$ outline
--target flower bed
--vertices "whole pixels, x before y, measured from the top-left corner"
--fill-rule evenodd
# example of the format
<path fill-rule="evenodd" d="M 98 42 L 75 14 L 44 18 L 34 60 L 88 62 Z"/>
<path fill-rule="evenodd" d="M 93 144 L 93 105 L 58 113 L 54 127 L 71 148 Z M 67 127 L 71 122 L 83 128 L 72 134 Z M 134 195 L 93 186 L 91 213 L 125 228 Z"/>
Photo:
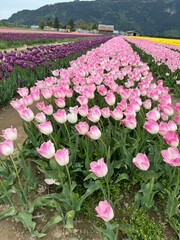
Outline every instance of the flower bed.
<path fill-rule="evenodd" d="M 58 69 L 53 71 L 53 76 L 37 81 L 36 86 L 29 88 L 19 88 L 18 92 L 22 98 L 11 101 L 11 105 L 16 109 L 23 120 L 25 130 L 28 136 L 22 151 L 17 151 L 17 158 L 13 158 L 14 149 L 13 142 L 17 136 L 15 130 L 9 129 L 3 132 L 4 141 L 0 142 L 0 152 L 6 156 L 11 171 L 2 165 L 4 171 L 8 172 L 6 179 L 13 174 L 13 180 L 5 186 L 9 189 L 14 188 L 14 192 L 20 197 L 23 210 L 19 211 L 11 197 L 13 191 L 6 191 L 3 200 L 11 206 L 9 212 L 4 216 L 14 216 L 17 221 L 23 222 L 33 236 L 43 237 L 48 227 L 63 220 L 64 228 L 72 228 L 74 220 L 83 205 L 84 201 L 96 191 L 102 191 L 98 206 L 94 206 L 97 216 L 105 221 L 106 229 L 95 227 L 98 231 L 102 232 L 108 239 L 113 240 L 119 239 L 117 234 L 124 229 L 117 215 L 119 195 L 114 195 L 112 190 L 115 185 L 119 186 L 122 180 L 131 181 L 132 175 L 137 174 L 141 175 L 139 183 L 140 187 L 137 191 L 135 197 L 135 203 L 139 206 L 149 209 L 154 206 L 154 198 L 159 192 L 166 196 L 166 213 L 171 224 L 178 232 L 178 209 L 179 178 L 180 152 L 179 154 L 180 120 L 179 116 L 173 117 L 174 112 L 180 113 L 180 103 L 173 108 L 168 90 L 163 84 L 162 79 L 153 84 L 153 78 L 148 66 L 140 60 L 139 56 L 134 52 L 129 44 L 122 37 L 115 37 L 99 47 L 88 52 L 70 63 L 70 67 L 66 69 Z M 38 170 L 42 173 L 44 180 L 51 190 L 49 194 L 35 197 L 30 203 L 29 195 L 36 182 L 33 177 L 28 159 L 29 156 L 33 157 Z M 39 206 L 48 206 L 55 209 L 57 213 L 45 226 L 39 233 L 35 228 L 36 224 L 33 220 L 33 213 Z M 37 111 L 33 112 L 29 106 L 36 101 Z M 28 217 L 30 224 L 25 224 Z M 14 181 L 18 185 L 13 185 Z"/>
<path fill-rule="evenodd" d="M 0 52 L 0 89 L 0 105 L 2 105 L 10 99 L 11 99 L 16 91 L 18 86 L 25 86 L 29 87 L 34 85 L 35 81 L 49 75 L 53 69 L 67 65 L 68 61 L 78 56 L 76 55 L 84 52 L 82 51 L 86 51 L 90 48 L 98 45 L 108 40 L 112 36 L 104 36 L 100 37 L 86 40 L 81 40 L 76 42 L 63 45 L 43 45 L 35 47 L 26 47 L 28 48 L 19 52 L 15 50 L 8 52 Z M 69 56 L 73 57 L 70 59 L 66 58 Z"/>

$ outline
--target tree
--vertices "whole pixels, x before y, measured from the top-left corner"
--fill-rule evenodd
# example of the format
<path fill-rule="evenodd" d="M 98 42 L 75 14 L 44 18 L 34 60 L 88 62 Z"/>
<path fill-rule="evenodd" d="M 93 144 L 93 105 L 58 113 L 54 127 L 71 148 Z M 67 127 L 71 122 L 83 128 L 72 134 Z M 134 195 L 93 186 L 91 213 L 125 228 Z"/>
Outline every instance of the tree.
<path fill-rule="evenodd" d="M 44 29 L 45 25 L 45 23 L 42 19 L 39 23 L 39 27 L 40 29 Z"/>
<path fill-rule="evenodd" d="M 72 19 L 70 19 L 67 24 L 68 25 L 70 30 L 73 31 L 74 29 L 75 23 L 74 25 L 74 20 Z M 66 26 L 66 28 L 67 28 L 67 27 Z"/>
<path fill-rule="evenodd" d="M 52 27 L 53 23 L 51 19 L 49 17 L 47 21 L 47 26 Z"/>
<path fill-rule="evenodd" d="M 54 20 L 54 28 L 58 30 L 59 30 L 59 21 L 57 15 Z"/>

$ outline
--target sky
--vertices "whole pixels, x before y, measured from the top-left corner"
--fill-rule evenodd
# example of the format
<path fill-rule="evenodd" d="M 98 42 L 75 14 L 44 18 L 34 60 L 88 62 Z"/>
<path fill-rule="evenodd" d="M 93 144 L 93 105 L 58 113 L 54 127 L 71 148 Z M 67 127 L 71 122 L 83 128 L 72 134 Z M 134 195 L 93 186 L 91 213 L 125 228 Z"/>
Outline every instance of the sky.
<path fill-rule="evenodd" d="M 37 9 L 43 6 L 48 4 L 52 4 L 60 2 L 71 2 L 74 0 L 9 0 L 11 1 L 5 0 L 0 0 L 0 20 L 3 19 L 8 19 L 12 14 L 25 9 L 32 10 Z"/>

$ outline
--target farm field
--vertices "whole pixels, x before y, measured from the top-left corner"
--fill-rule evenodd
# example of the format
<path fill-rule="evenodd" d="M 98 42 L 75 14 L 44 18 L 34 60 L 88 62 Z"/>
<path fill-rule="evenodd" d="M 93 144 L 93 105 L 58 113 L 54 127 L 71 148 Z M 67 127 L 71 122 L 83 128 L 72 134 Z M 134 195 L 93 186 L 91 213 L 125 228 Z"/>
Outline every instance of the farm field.
<path fill-rule="evenodd" d="M 0 74 L 4 74 L 0 83 L 1 102 L 0 119 L 1 140 L 0 144 L 1 162 L 0 170 L 1 224 L 1 232 L 4 239 L 36 239 L 41 238 L 46 240 L 67 239 L 90 239 L 99 240 L 103 239 L 116 240 L 123 239 L 174 240 L 178 239 L 179 229 L 179 210 L 180 174 L 179 170 L 180 162 L 180 87 L 179 52 L 160 44 L 146 42 L 146 40 L 126 37 L 97 37 L 97 38 L 81 40 L 76 45 L 71 46 L 70 54 L 66 56 L 69 49 L 41 46 L 24 49 L 19 56 L 21 63 L 18 68 L 14 67 L 8 77 L 1 69 L 17 57 L 19 53 L 11 52 L 1 58 L 1 65 Z M 45 55 L 48 59 L 49 71 L 42 71 L 41 76 L 39 74 L 43 67 L 41 63 L 35 72 L 32 67 L 28 70 L 22 65 L 29 62 L 29 56 L 33 57 L 34 65 Z M 51 59 L 57 52 L 65 54 L 59 62 L 60 54 Z M 17 84 L 17 76 L 21 76 L 20 85 Z M 76 51 L 80 46 L 86 47 Z M 22 80 L 26 74 L 26 82 Z M 12 225 L 12 231 L 8 232 Z"/>

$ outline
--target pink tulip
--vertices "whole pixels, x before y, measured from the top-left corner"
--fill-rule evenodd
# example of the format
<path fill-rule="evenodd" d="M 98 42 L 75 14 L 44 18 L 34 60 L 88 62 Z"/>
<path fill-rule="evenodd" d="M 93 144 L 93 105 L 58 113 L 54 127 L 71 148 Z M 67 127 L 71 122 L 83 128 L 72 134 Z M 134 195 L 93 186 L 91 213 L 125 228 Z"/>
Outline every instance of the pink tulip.
<path fill-rule="evenodd" d="M 21 97 L 27 96 L 29 93 L 29 91 L 27 87 L 23 87 L 25 88 L 18 88 L 17 92 L 18 92 Z"/>
<path fill-rule="evenodd" d="M 32 95 L 31 94 L 27 96 L 25 96 L 22 98 L 24 105 L 28 106 L 32 105 L 32 104 L 34 100 Z"/>
<path fill-rule="evenodd" d="M 107 200 L 103 200 L 105 201 L 100 201 L 98 206 L 95 209 L 97 213 L 97 217 L 101 218 L 102 219 L 106 222 L 108 222 L 113 219 L 114 215 L 114 214 L 113 210 L 111 206 L 108 202 Z"/>
<path fill-rule="evenodd" d="M 59 69 L 58 69 L 51 71 L 53 75 L 53 76 L 57 77 L 61 74 L 60 73 Z"/>
<path fill-rule="evenodd" d="M 64 97 L 60 97 L 60 98 L 54 100 L 55 104 L 60 108 L 64 108 L 65 106 L 65 98 Z"/>
<path fill-rule="evenodd" d="M 98 140 L 101 136 L 101 132 L 97 126 L 91 126 L 90 129 L 90 131 L 86 133 L 86 137 L 87 136 L 94 140 Z"/>
<path fill-rule="evenodd" d="M 176 103 L 175 107 L 175 111 L 178 113 L 180 113 L 180 103 Z"/>
<path fill-rule="evenodd" d="M 114 94 L 110 89 L 107 94 L 104 98 L 106 102 L 109 106 L 113 106 L 115 104 L 116 98 Z"/>
<path fill-rule="evenodd" d="M 36 105 L 36 106 L 40 111 L 44 110 L 42 109 L 45 108 L 45 104 L 42 100 L 42 102 L 38 102 Z"/>
<path fill-rule="evenodd" d="M 87 116 L 87 115 L 89 111 L 88 105 L 85 104 L 81 105 L 78 109 L 79 116 L 80 115 L 84 117 Z"/>
<path fill-rule="evenodd" d="M 113 111 L 110 111 L 111 117 L 115 119 L 116 120 L 121 120 L 123 118 L 123 114 L 120 108 L 116 107 Z"/>
<path fill-rule="evenodd" d="M 148 157 L 147 158 L 146 154 L 140 153 L 139 152 L 135 158 L 133 158 L 132 162 L 141 170 L 145 171 L 149 169 L 150 165 Z"/>
<path fill-rule="evenodd" d="M 68 149 L 65 148 L 57 150 L 54 156 L 55 159 L 60 166 L 64 166 L 68 164 L 69 162 L 69 153 Z"/>
<path fill-rule="evenodd" d="M 87 105 L 88 103 L 88 98 L 85 96 L 79 96 L 78 95 L 77 100 L 80 104 L 81 105 Z"/>
<path fill-rule="evenodd" d="M 47 89 L 43 89 L 42 88 L 41 93 L 45 99 L 50 99 L 52 96 L 52 89 L 48 88 Z"/>
<path fill-rule="evenodd" d="M 48 106 L 43 107 L 42 111 L 47 115 L 49 116 L 52 115 L 53 111 L 53 106 L 52 105 L 48 105 Z"/>
<path fill-rule="evenodd" d="M 144 124 L 143 128 L 147 130 L 145 131 L 147 131 L 152 134 L 157 134 L 159 131 L 159 127 L 158 123 L 154 120 L 148 120 L 150 121 L 146 121 Z"/>
<path fill-rule="evenodd" d="M 48 135 L 52 133 L 53 132 L 53 128 L 51 122 L 49 121 L 44 121 L 43 123 L 39 124 L 36 125 L 40 132 L 46 135 Z"/>
<path fill-rule="evenodd" d="M 148 120 L 152 120 L 156 121 L 160 119 L 160 114 L 158 110 L 157 109 L 153 109 L 147 113 L 146 112 L 146 116 Z"/>
<path fill-rule="evenodd" d="M 175 116 L 173 120 L 180 126 L 180 116 Z"/>
<path fill-rule="evenodd" d="M 105 162 L 104 163 L 104 158 L 99 159 L 96 163 L 95 161 L 90 163 L 90 171 L 94 173 L 97 177 L 102 177 L 106 176 L 107 172 L 108 172 L 108 168 Z"/>
<path fill-rule="evenodd" d="M 161 151 L 161 153 L 163 157 L 163 161 L 164 161 L 172 166 L 176 167 L 179 166 L 180 166 L 180 153 L 178 149 L 179 148 L 170 147 L 166 150 Z"/>
<path fill-rule="evenodd" d="M 163 136 L 164 135 L 170 130 L 168 124 L 165 122 L 160 122 L 159 127 L 159 134 Z"/>
<path fill-rule="evenodd" d="M 152 104 L 150 99 L 149 99 L 144 102 L 143 103 L 144 108 L 146 109 L 150 109 Z"/>
<path fill-rule="evenodd" d="M 11 126 L 11 128 L 8 128 L 4 130 L 2 130 L 3 137 L 7 140 L 9 139 L 9 140 L 13 141 L 17 139 L 17 130 L 15 127 L 14 130 Z"/>
<path fill-rule="evenodd" d="M 29 108 L 27 108 L 23 109 L 23 110 L 19 112 L 20 117 L 24 120 L 28 122 L 30 122 L 34 119 L 34 115 L 33 111 Z"/>
<path fill-rule="evenodd" d="M 125 126 L 126 127 L 130 129 L 135 129 L 137 125 L 137 123 L 136 118 L 132 115 L 127 115 L 125 119 L 121 120 L 121 121 Z"/>
<path fill-rule="evenodd" d="M 6 141 L 0 143 L 0 153 L 6 156 L 8 156 L 12 154 L 13 154 L 14 150 L 13 142 L 9 139 L 4 140 Z"/>
<path fill-rule="evenodd" d="M 179 139 L 177 133 L 173 131 L 168 131 L 163 137 L 163 138 L 167 143 L 169 145 L 172 147 L 177 147 L 179 144 Z"/>
<path fill-rule="evenodd" d="M 75 113 L 71 112 L 73 113 L 69 113 L 68 112 L 67 117 L 68 122 L 72 123 L 72 124 L 77 122 L 78 119 L 77 114 L 78 113 Z"/>
<path fill-rule="evenodd" d="M 97 90 L 98 92 L 101 96 L 105 96 L 107 93 L 107 88 L 103 85 L 99 85 L 101 86 L 97 86 Z"/>
<path fill-rule="evenodd" d="M 177 127 L 176 123 L 172 120 L 171 120 L 167 123 L 170 131 L 177 131 Z"/>
<path fill-rule="evenodd" d="M 80 135 L 84 135 L 89 131 L 89 127 L 88 123 L 84 122 L 79 122 L 79 123 L 75 125 L 76 130 L 77 130 Z"/>
<path fill-rule="evenodd" d="M 64 123 L 67 121 L 67 117 L 66 112 L 64 109 L 60 109 L 55 113 L 53 115 L 54 119 L 59 123 L 63 124 Z"/>
<path fill-rule="evenodd" d="M 110 111 L 109 107 L 106 107 L 101 109 L 101 113 L 104 118 L 109 118 L 110 116 Z"/>
<path fill-rule="evenodd" d="M 49 159 L 53 157 L 55 153 L 55 150 L 54 145 L 50 140 L 47 142 L 41 143 L 43 144 L 39 147 L 41 148 L 36 148 L 37 152 L 42 156 L 45 158 Z"/>
<path fill-rule="evenodd" d="M 40 112 L 36 114 L 35 119 L 38 123 L 44 123 L 42 122 L 46 121 L 46 115 L 42 112 Z"/>

